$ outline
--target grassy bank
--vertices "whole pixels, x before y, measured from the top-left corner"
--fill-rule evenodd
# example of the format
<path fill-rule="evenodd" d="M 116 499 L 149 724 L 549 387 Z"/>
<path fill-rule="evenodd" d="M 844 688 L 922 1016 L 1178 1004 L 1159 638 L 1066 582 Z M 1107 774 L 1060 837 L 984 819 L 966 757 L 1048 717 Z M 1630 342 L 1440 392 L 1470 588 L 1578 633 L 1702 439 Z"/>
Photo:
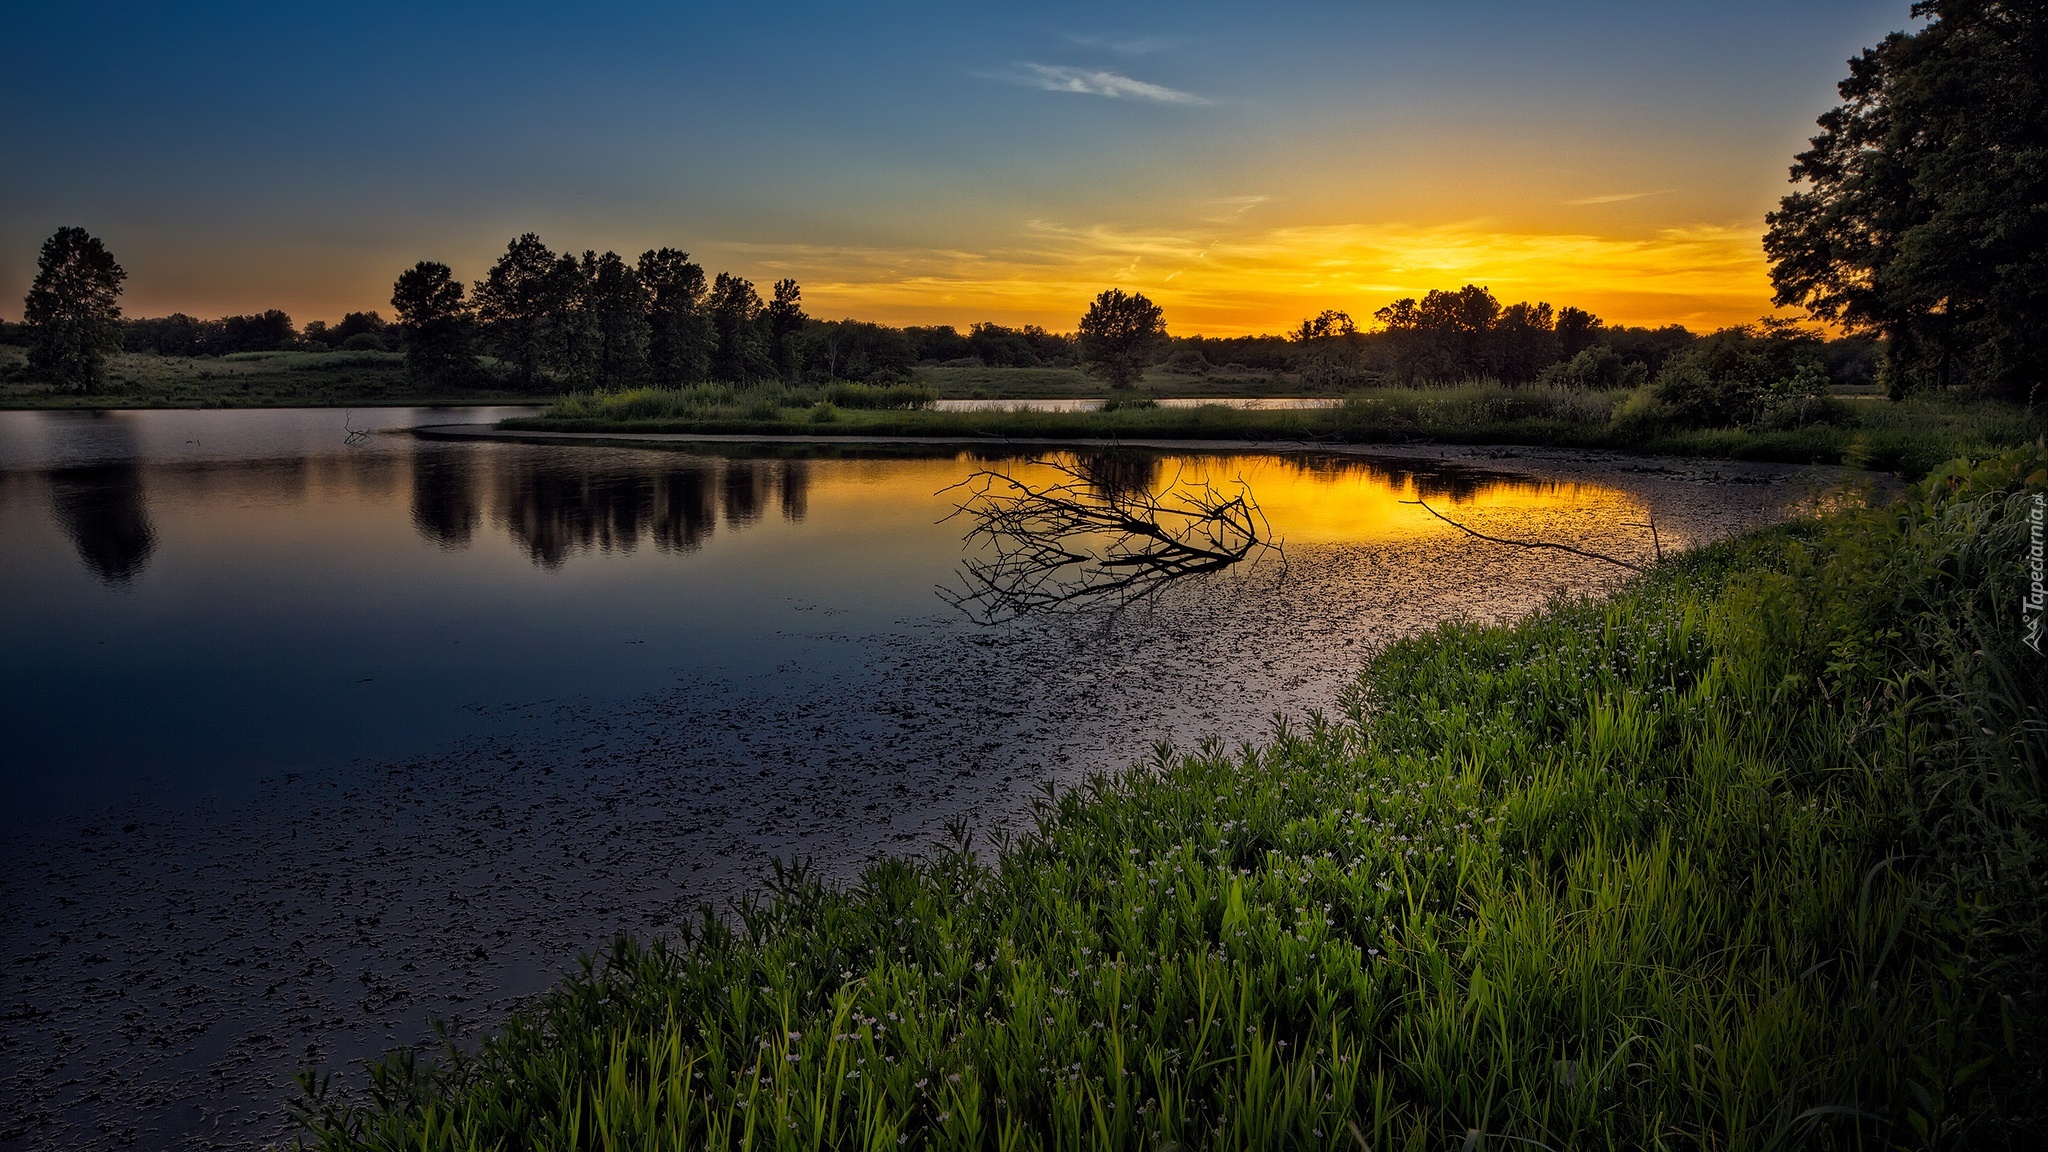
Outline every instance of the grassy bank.
<path fill-rule="evenodd" d="M 922 365 L 913 370 L 913 383 L 929 388 L 945 399 L 1105 398 L 1112 391 L 1105 381 L 1078 368 L 955 367 Z M 1249 371 L 1193 374 L 1155 368 L 1147 373 L 1141 387 L 1146 393 L 1163 398 L 1230 398 L 1334 394 L 1305 386 L 1293 374 Z"/>
<path fill-rule="evenodd" d="M 1933 476 L 1899 506 L 1761 534 L 1667 562 L 1604 601 L 1559 604 L 1511 627 L 1448 625 L 1375 658 L 1335 718 L 1279 730 L 1263 747 L 1174 753 L 1046 803 L 1035 831 L 993 851 L 884 862 L 842 890 L 787 872 L 770 895 L 661 943 L 620 943 L 469 1054 L 386 1062 L 365 1099 L 308 1098 L 308 1142 L 321 1148 L 1528 1148 L 2027 1147 L 2048 1120 L 2048 895 L 2042 882 L 2048 665 L 2019 642 L 2028 496 L 2048 486 L 2039 450 Z"/>
<path fill-rule="evenodd" d="M 406 376 L 401 354 L 370 351 L 238 353 L 216 358 L 170 357 L 144 353 L 119 353 L 108 358 L 108 388 L 89 396 L 55 389 L 29 377 L 23 349 L 0 345 L 0 409 L 90 409 L 366 406 L 501 403 L 544 403 L 555 399 L 555 389 L 525 392 L 500 386 L 460 389 L 423 385 Z"/>
<path fill-rule="evenodd" d="M 1982 401 L 1924 397 L 1897 403 L 1872 398 L 1829 401 L 1826 421 L 1780 427 L 1688 428 L 1637 418 L 1626 406 L 1631 393 L 1475 384 L 1457 387 L 1376 389 L 1352 394 L 1337 408 L 1284 411 L 1252 411 L 1216 406 L 1162 408 L 1139 406 L 1098 412 L 948 411 L 877 404 L 855 407 L 833 403 L 822 391 L 714 386 L 564 396 L 540 417 L 508 422 L 510 428 L 581 432 L 666 432 L 750 435 L 925 436 L 1021 438 L 1223 439 L 1373 443 L 1509 444 L 1797 463 L 1844 464 L 1920 475 L 1944 460 L 1967 455 L 1979 456 L 2032 442 L 2048 430 L 2048 422 L 2017 407 Z"/>

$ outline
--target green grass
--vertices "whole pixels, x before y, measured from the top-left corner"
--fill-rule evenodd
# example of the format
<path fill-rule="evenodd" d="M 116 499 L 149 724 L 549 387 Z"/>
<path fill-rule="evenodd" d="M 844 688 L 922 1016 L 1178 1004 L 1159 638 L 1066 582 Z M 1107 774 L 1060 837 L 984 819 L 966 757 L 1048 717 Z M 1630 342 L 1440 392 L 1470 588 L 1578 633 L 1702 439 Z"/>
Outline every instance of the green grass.
<path fill-rule="evenodd" d="M 307 1078 L 305 1141 L 319 1149 L 920 1148 L 1728 1149 L 2030 1146 L 2048 1120 L 2048 892 L 2043 892 L 2048 665 L 2019 644 L 2027 495 L 2048 487 L 2039 449 L 1938 472 L 1897 506 L 1759 534 L 1669 561 L 1603 601 L 1562 602 L 1510 627 L 1449 624 L 1377 656 L 1343 701 L 1343 716 L 1278 726 L 1262 745 L 1172 752 L 1043 803 L 1035 830 L 978 854 L 965 842 L 917 861 L 885 860 L 843 889 L 782 868 L 770 893 L 659 941 L 620 941 L 473 1050 L 381 1063 L 364 1094 L 343 1099 Z"/>
<path fill-rule="evenodd" d="M 914 382 L 934 389 L 944 399 L 1106 398 L 1113 393 L 1106 382 L 1077 368 L 989 368 L 922 366 L 914 369 Z M 1215 373 L 1200 375 L 1155 370 L 1148 373 L 1141 387 L 1154 396 L 1180 398 L 1232 398 L 1318 394 L 1315 389 L 1305 389 L 1289 374 L 1254 372 Z"/>
<path fill-rule="evenodd" d="M 60 409 L 362 406 L 454 403 L 546 402 L 555 399 L 556 390 L 522 391 L 501 385 L 470 389 L 424 386 L 406 377 L 402 355 L 396 353 L 303 351 L 238 353 L 216 358 L 167 357 L 141 353 L 121 353 L 108 358 L 108 387 L 90 396 L 54 389 L 29 377 L 24 349 L 0 345 L 0 409 Z"/>
<path fill-rule="evenodd" d="M 1991 453 L 2036 440 L 2048 423 L 2019 408 L 1987 402 L 1922 396 L 1902 403 L 1859 399 L 1838 403 L 1835 423 L 1792 428 L 1684 429 L 1616 420 L 1628 393 L 1589 393 L 1550 388 L 1472 384 L 1456 387 L 1375 389 L 1354 393 L 1339 408 L 1289 411 L 1248 411 L 1217 406 L 1186 408 L 1127 407 L 1100 412 L 955 412 L 892 409 L 816 412 L 812 391 L 713 387 L 570 396 L 540 417 L 510 422 L 512 428 L 582 432 L 668 432 L 747 435 L 920 436 L 1023 438 L 1209 439 L 1375 443 L 1513 444 L 1801 463 L 1847 464 L 1919 475 L 1954 456 Z"/>

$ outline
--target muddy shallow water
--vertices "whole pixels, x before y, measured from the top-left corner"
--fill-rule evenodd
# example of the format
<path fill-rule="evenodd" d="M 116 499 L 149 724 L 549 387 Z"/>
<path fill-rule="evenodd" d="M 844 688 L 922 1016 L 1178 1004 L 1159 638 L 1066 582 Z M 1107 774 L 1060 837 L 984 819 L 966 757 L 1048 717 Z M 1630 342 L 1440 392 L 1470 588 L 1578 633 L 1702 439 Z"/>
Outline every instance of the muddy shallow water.
<path fill-rule="evenodd" d="M 284 1133 L 291 1074 L 308 1063 L 350 1068 L 387 1047 L 423 1041 L 431 1019 L 486 1023 L 619 931 L 652 932 L 758 882 L 772 858 L 806 857 L 840 877 L 876 853 L 917 851 L 957 818 L 984 832 L 1019 826 L 1039 790 L 1146 757 L 1155 741 L 1256 740 L 1274 716 L 1328 707 L 1371 649 L 1447 618 L 1510 619 L 1556 595 L 1598 592 L 1621 572 L 1598 562 L 1471 541 L 1403 500 L 1419 498 L 1484 532 L 1646 558 L 1652 519 L 1666 548 L 1686 547 L 1799 511 L 1838 478 L 1794 469 L 1464 450 L 1091 455 L 1106 482 L 1246 481 L 1285 543 L 1285 561 L 1183 585 L 1143 609 L 976 627 L 938 599 L 963 555 L 944 489 L 980 467 L 1022 467 L 999 448 L 909 456 L 843 447 L 796 454 L 420 440 L 375 429 L 490 419 L 496 412 L 0 414 L 0 675 L 8 741 L 0 760 L 0 1147 L 255 1146 Z"/>

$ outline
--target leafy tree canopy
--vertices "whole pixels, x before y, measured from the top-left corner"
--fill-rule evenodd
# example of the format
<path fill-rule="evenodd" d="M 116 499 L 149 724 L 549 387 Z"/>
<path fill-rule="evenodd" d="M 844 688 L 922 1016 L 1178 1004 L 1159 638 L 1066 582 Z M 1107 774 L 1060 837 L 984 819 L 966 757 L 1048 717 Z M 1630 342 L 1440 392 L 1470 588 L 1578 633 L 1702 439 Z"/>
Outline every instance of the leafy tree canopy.
<path fill-rule="evenodd" d="M 1155 347 L 1167 336 L 1162 309 L 1141 294 L 1111 288 L 1096 297 L 1079 323 L 1080 357 L 1089 370 L 1107 380 L 1115 388 L 1129 388 L 1141 379 Z"/>
<path fill-rule="evenodd" d="M 38 272 L 25 299 L 24 318 L 31 331 L 29 363 L 32 370 L 54 384 L 88 393 L 96 391 L 103 381 L 105 355 L 121 348 L 119 297 L 126 274 L 99 240 L 77 226 L 61 228 L 42 245 L 38 260 Z"/>
<path fill-rule="evenodd" d="M 2041 383 L 2048 366 L 2048 65 L 2048 7 L 2037 0 L 1924 0 L 1911 11 L 1929 22 L 1917 32 L 1893 34 L 1849 62 L 1850 74 L 1838 87 L 1844 103 L 1822 115 L 1811 148 L 1797 156 L 1791 177 L 1805 183 L 1768 216 L 1765 242 L 1778 302 L 1887 340 L 1885 374 L 1895 396 L 1918 380 L 1943 384 L 1974 377 L 2009 398 L 2043 402 Z"/>
<path fill-rule="evenodd" d="M 394 286 L 392 302 L 405 343 L 408 371 L 419 378 L 443 382 L 458 382 L 474 373 L 475 359 L 463 286 L 446 264 L 423 260 L 399 276 Z"/>

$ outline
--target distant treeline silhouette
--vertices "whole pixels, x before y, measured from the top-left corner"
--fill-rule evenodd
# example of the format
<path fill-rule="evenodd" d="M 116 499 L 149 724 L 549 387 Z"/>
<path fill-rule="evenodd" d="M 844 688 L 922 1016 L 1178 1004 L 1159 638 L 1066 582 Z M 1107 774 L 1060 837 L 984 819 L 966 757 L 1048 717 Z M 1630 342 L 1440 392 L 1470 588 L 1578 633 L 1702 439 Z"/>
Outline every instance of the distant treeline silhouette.
<path fill-rule="evenodd" d="M 398 277 L 393 293 L 394 319 L 372 309 L 298 327 L 282 310 L 204 320 L 188 315 L 124 319 L 111 307 L 102 342 L 128 351 L 191 357 L 288 350 L 403 351 L 412 376 L 447 386 L 513 384 L 529 390 L 606 389 L 650 385 L 858 382 L 884 384 L 909 380 L 915 367 L 1070 368 L 1102 356 L 1078 334 L 990 323 L 897 327 L 852 319 L 824 321 L 805 314 L 796 280 L 778 280 L 765 300 L 750 280 L 724 271 L 711 276 L 679 248 L 650 249 L 631 264 L 614 252 L 555 253 L 530 232 L 512 241 L 482 279 L 465 286 L 446 264 L 422 261 Z M 1153 333 L 1132 347 L 1155 372 L 1292 375 L 1304 386 L 1339 390 L 1365 385 L 1490 380 L 1612 391 L 1657 382 L 1659 395 L 1684 391 L 1666 369 L 1707 360 L 1715 381 L 1707 407 L 1749 410 L 1793 379 L 1839 384 L 1864 383 L 1874 377 L 1880 349 L 1868 337 L 1827 340 L 1772 322 L 1700 336 L 1677 324 L 1651 328 L 1609 325 L 1585 309 L 1539 301 L 1503 303 L 1485 286 L 1471 284 L 1393 301 L 1372 314 L 1377 327 L 1363 331 L 1346 311 L 1326 310 L 1285 334 L 1230 337 L 1171 336 L 1155 314 Z M 96 260 L 105 254 L 80 230 L 69 241 Z M 25 325 L 0 325 L 0 340 L 28 341 Z M 108 259 L 113 294 L 122 274 Z M 1138 295 L 1124 303 L 1158 310 Z"/>

